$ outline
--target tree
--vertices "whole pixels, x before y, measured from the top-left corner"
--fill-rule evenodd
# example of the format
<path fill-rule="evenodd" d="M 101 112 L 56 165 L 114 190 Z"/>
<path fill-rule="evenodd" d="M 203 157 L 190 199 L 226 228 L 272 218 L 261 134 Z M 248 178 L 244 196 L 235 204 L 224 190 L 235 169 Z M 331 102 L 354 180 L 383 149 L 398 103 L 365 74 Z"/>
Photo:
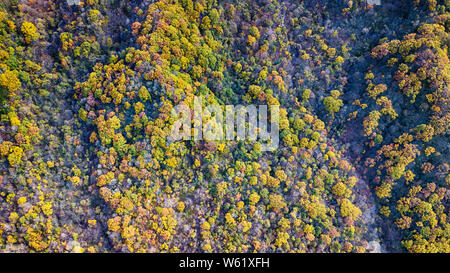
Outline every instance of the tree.
<path fill-rule="evenodd" d="M 341 215 L 342 217 L 346 217 L 348 216 L 353 219 L 356 220 L 362 213 L 360 209 L 351 203 L 351 201 L 347 199 L 343 199 L 341 203 Z"/>
<path fill-rule="evenodd" d="M 37 31 L 37 28 L 31 22 L 25 21 L 24 21 L 21 27 L 21 30 L 25 38 L 26 43 L 28 43 L 28 44 L 37 39 L 39 36 L 36 31 Z"/>
<path fill-rule="evenodd" d="M 21 86 L 21 83 L 17 76 L 19 76 L 18 75 L 17 71 L 10 71 L 8 68 L 6 71 L 1 74 L 0 75 L 0 84 L 5 87 L 6 87 L 9 92 L 9 96 L 15 95 L 14 94 L 14 92 L 18 90 Z"/>
<path fill-rule="evenodd" d="M 282 209 L 287 205 L 284 199 L 281 195 L 277 194 L 270 194 L 269 197 L 269 207 L 273 209 L 274 211 L 278 211 Z"/>
<path fill-rule="evenodd" d="M 340 94 L 338 90 L 334 90 L 332 91 L 331 92 L 331 96 L 325 97 L 323 101 L 323 103 L 325 107 L 325 109 L 329 112 L 334 116 L 335 113 L 339 112 L 341 106 L 343 106 L 343 101 L 340 99 L 337 98 L 341 95 Z"/>

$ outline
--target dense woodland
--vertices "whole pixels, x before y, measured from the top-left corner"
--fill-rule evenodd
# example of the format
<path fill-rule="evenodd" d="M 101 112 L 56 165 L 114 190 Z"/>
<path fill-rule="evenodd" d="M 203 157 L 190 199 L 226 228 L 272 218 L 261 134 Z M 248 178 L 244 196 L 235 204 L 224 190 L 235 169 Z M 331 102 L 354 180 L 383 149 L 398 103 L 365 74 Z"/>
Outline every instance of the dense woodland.
<path fill-rule="evenodd" d="M 0 8 L 0 252 L 376 252 L 450 252 L 449 199 L 450 195 L 449 94 L 450 70 L 449 54 L 450 0 L 386 0 L 380 5 L 370 5 L 364 0 L 254 0 L 250 1 L 188 0 L 134 1 L 100 0 L 65 1 L 52 0 L 2 0 Z M 181 103 L 192 106 L 194 96 L 203 96 L 204 104 L 235 105 L 280 105 L 280 147 L 274 151 L 261 151 L 261 141 L 166 141 L 175 120 L 171 115 L 172 108 Z"/>

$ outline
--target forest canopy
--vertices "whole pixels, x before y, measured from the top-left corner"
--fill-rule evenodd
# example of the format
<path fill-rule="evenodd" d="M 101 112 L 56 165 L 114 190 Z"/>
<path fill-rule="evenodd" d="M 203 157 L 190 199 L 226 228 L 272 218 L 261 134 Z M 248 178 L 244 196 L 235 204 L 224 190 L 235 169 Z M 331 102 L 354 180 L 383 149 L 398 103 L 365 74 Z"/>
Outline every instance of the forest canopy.
<path fill-rule="evenodd" d="M 449 98 L 450 69 L 449 52 L 450 2 L 446 0 L 388 0 L 384 1 L 348 0 L 326 1 L 259 0 L 255 1 L 211 0 L 143 0 L 121 1 L 99 0 L 64 1 L 34 0 L 3 0 L 0 7 L 0 252 L 285 252 L 307 253 L 316 252 L 361 253 L 374 252 L 450 253 L 449 195 L 450 191 Z M 172 114 L 179 104 L 192 110 L 198 97 L 202 97 L 201 108 L 214 105 L 224 113 L 227 106 L 277 106 L 279 117 L 275 122 L 267 115 L 267 121 L 279 130 L 276 149 L 268 151 L 263 146 L 275 139 L 187 139 L 175 142 L 169 138 L 177 117 Z M 221 127 L 216 112 L 200 117 L 200 123 Z M 193 112 L 188 111 L 189 133 L 198 137 L 200 133 Z M 242 122 L 245 129 L 266 130 L 249 118 Z"/>

